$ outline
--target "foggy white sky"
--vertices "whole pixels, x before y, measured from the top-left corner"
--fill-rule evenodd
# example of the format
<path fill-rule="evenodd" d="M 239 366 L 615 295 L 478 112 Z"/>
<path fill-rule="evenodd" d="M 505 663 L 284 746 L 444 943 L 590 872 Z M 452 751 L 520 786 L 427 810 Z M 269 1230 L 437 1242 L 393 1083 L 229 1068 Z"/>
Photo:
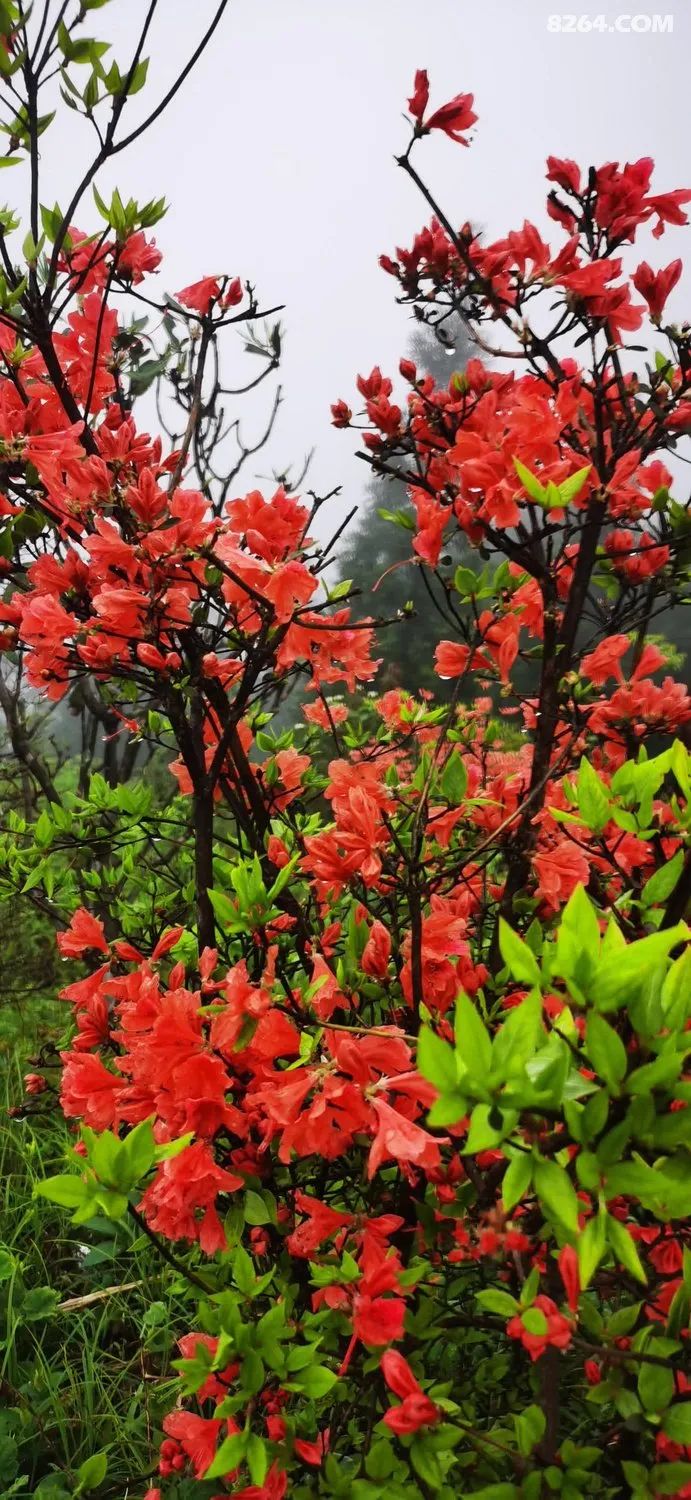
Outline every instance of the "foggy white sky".
<path fill-rule="evenodd" d="M 544 161 L 549 152 L 587 164 L 651 154 L 657 159 L 657 191 L 691 184 L 688 126 L 689 8 L 679 0 L 657 0 L 659 14 L 673 14 L 673 34 L 551 34 L 546 27 L 555 0 L 241 0 L 232 0 L 214 43 L 167 114 L 111 171 L 110 184 L 141 199 L 164 193 L 172 207 L 155 232 L 166 257 L 158 284 L 173 291 L 200 276 L 224 271 L 252 279 L 266 303 L 285 302 L 284 405 L 269 460 L 257 461 L 259 472 L 291 461 L 317 446 L 308 484 L 321 491 L 343 485 L 335 516 L 358 500 L 366 474 L 354 456 L 353 434 L 335 432 L 329 425 L 329 401 L 352 395 L 355 373 L 379 363 L 393 374 L 409 333 L 408 313 L 394 304 L 395 283 L 377 267 L 377 254 L 409 241 L 429 215 L 414 188 L 392 161 L 408 138 L 402 115 L 416 66 L 428 67 L 436 105 L 460 90 L 474 92 L 479 120 L 472 149 L 464 150 L 441 136 L 421 143 L 415 162 L 456 222 L 469 217 L 495 236 L 529 218 L 546 227 Z M 186 59 L 215 9 L 212 0 L 162 0 L 152 36 L 150 86 L 130 107 L 133 120 Z M 65 203 L 81 150 L 70 119 L 45 138 L 43 201 Z M 89 32 L 112 40 L 121 68 L 129 60 L 145 0 L 116 0 L 90 17 Z M 643 241 L 643 254 L 656 266 L 691 252 L 691 230 L 668 231 L 660 241 Z M 617 0 L 588 10 L 611 20 L 627 8 Z M 669 307 L 680 316 L 689 273 Z M 78 220 L 85 230 L 96 227 L 95 212 Z M 560 231 L 552 224 L 547 237 L 560 244 Z"/>

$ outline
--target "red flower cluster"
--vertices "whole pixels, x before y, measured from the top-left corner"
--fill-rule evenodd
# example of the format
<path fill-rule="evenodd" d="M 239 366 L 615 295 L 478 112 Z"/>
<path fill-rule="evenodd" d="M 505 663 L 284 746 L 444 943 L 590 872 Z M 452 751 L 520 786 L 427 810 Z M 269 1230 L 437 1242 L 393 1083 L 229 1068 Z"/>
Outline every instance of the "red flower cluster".
<path fill-rule="evenodd" d="M 559 1312 L 557 1305 L 549 1296 L 539 1294 L 525 1314 L 511 1318 L 507 1324 L 507 1335 L 520 1341 L 533 1362 L 541 1357 L 549 1346 L 565 1351 L 569 1346 L 573 1335 L 573 1326 L 570 1320 Z"/>

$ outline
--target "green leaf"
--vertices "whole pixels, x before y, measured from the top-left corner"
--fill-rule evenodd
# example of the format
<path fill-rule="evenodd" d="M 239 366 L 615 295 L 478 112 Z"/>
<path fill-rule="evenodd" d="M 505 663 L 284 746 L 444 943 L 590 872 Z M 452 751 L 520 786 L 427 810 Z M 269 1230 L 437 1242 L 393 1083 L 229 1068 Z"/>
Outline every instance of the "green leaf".
<path fill-rule="evenodd" d="M 77 1487 L 76 1493 L 87 1492 L 94 1490 L 102 1483 L 106 1476 L 108 1467 L 107 1456 L 106 1452 L 100 1452 L 90 1456 L 81 1464 L 76 1473 Z"/>
<path fill-rule="evenodd" d="M 440 787 L 442 795 L 447 802 L 453 806 L 458 806 L 463 800 L 467 791 L 468 776 L 465 764 L 458 751 L 454 750 L 445 764 L 440 781 Z"/>
<path fill-rule="evenodd" d="M 28 876 L 21 889 L 20 894 L 24 894 L 35 887 L 42 882 L 45 876 L 48 863 L 47 859 L 41 859 Z"/>
<path fill-rule="evenodd" d="M 481 1306 L 491 1312 L 506 1318 L 514 1316 L 518 1310 L 518 1304 L 515 1298 L 507 1292 L 494 1288 L 490 1288 L 476 1293 L 476 1299 Z"/>
<path fill-rule="evenodd" d="M 648 1485 L 649 1471 L 645 1466 L 632 1461 L 623 1460 L 622 1465 L 622 1471 L 625 1479 L 631 1490 L 633 1496 L 647 1497 L 649 1493 Z"/>
<path fill-rule="evenodd" d="M 658 869 L 649 879 L 643 889 L 641 899 L 645 907 L 654 906 L 666 902 L 676 886 L 682 872 L 684 860 L 683 850 L 679 849 L 672 859 Z"/>
<path fill-rule="evenodd" d="M 639 1373 L 637 1385 L 638 1393 L 644 1408 L 648 1411 L 658 1413 L 665 1411 L 672 1401 L 675 1393 L 675 1381 L 672 1369 L 649 1363 L 642 1363 Z"/>
<path fill-rule="evenodd" d="M 579 948 L 585 951 L 590 958 L 597 959 L 600 949 L 600 929 L 596 909 L 582 884 L 578 884 L 563 909 L 558 932 L 567 932 L 577 940 Z"/>
<path fill-rule="evenodd" d="M 607 1219 L 607 1238 L 612 1251 L 623 1266 L 637 1280 L 645 1286 L 647 1280 L 645 1271 L 640 1260 L 635 1244 L 628 1230 L 617 1219 L 610 1215 Z"/>
<path fill-rule="evenodd" d="M 248 1439 L 248 1433 L 242 1432 L 225 1439 L 218 1450 L 214 1459 L 203 1476 L 204 1479 L 219 1478 L 238 1467 L 244 1458 Z"/>
<path fill-rule="evenodd" d="M 661 1000 L 666 1022 L 670 1029 L 681 1029 L 691 1013 L 691 946 L 687 946 L 681 956 L 673 962 L 665 978 L 661 993 Z"/>
<path fill-rule="evenodd" d="M 684 921 L 672 927 L 650 935 L 622 947 L 611 953 L 603 953 L 593 975 L 592 995 L 599 1010 L 606 1011 L 614 1009 L 637 996 L 650 975 L 663 964 L 671 950 L 687 938 L 690 932 Z"/>
<path fill-rule="evenodd" d="M 569 504 L 579 493 L 582 489 L 588 476 L 591 471 L 592 465 L 588 464 L 581 468 L 559 484 L 558 488 L 560 497 L 564 505 Z"/>
<path fill-rule="evenodd" d="M 595 1012 L 591 1012 L 588 1017 L 586 1028 L 586 1051 L 595 1071 L 613 1093 L 618 1093 L 620 1085 L 627 1072 L 627 1055 L 625 1047 L 617 1033 L 602 1016 Z"/>
<path fill-rule="evenodd" d="M 691 1298 L 687 1289 L 682 1280 L 677 1288 L 669 1308 L 665 1330 L 668 1337 L 677 1338 L 681 1336 L 682 1332 L 688 1328 L 691 1317 Z"/>
<path fill-rule="evenodd" d="M 467 1107 L 466 1097 L 457 1092 L 443 1094 L 431 1107 L 427 1115 L 428 1124 L 435 1129 L 455 1125 L 461 1120 L 466 1113 Z"/>
<path fill-rule="evenodd" d="M 472 1491 L 472 1496 L 468 1491 L 468 1500 L 518 1500 L 519 1495 L 523 1493 L 514 1485 L 504 1481 L 484 1487 L 479 1490 Z"/>
<path fill-rule="evenodd" d="M 257 1280 L 253 1263 L 247 1251 L 240 1245 L 233 1254 L 233 1278 L 238 1289 L 246 1296 L 252 1296 L 256 1290 Z"/>
<path fill-rule="evenodd" d="M 41 219 L 44 232 L 49 242 L 53 243 L 62 229 L 63 221 L 63 216 L 59 207 L 56 203 L 52 210 L 43 204 L 40 208 Z"/>
<path fill-rule="evenodd" d="M 529 497 L 541 505 L 546 506 L 548 502 L 547 491 L 540 482 L 520 460 L 513 458 L 514 468 L 519 479 Z"/>
<path fill-rule="evenodd" d="M 595 833 L 600 833 L 610 819 L 610 796 L 604 784 L 587 759 L 583 757 L 580 763 L 576 789 L 578 809 L 587 827 Z"/>
<path fill-rule="evenodd" d="M 509 1214 L 513 1207 L 523 1198 L 531 1183 L 532 1179 L 533 1159 L 529 1152 L 519 1152 L 510 1160 L 502 1181 L 502 1200 L 505 1211 Z"/>
<path fill-rule="evenodd" d="M 304 1368 L 312 1363 L 315 1357 L 315 1346 L 310 1344 L 291 1348 L 287 1356 L 286 1366 L 289 1373 L 293 1373 Z"/>
<path fill-rule="evenodd" d="M 268 1470 L 268 1457 L 265 1441 L 256 1434 L 252 1433 L 248 1436 L 246 1452 L 246 1461 L 249 1471 L 252 1484 L 259 1487 L 263 1486 Z"/>
<path fill-rule="evenodd" d="M 502 957 L 511 975 L 515 980 L 533 986 L 540 986 L 540 970 L 533 952 L 518 934 L 500 916 L 499 923 L 499 945 Z"/>
<path fill-rule="evenodd" d="M 385 1439 L 380 1439 L 373 1443 L 365 1457 L 365 1469 L 370 1478 L 381 1481 L 386 1480 L 391 1474 L 395 1466 L 396 1461 L 391 1442 Z"/>
<path fill-rule="evenodd" d="M 546 488 L 546 505 L 549 510 L 561 508 L 563 503 L 559 488 L 552 480 L 548 480 Z"/>
<path fill-rule="evenodd" d="M 433 1495 L 438 1493 L 443 1483 L 443 1473 L 438 1459 L 429 1442 L 419 1436 L 414 1439 L 410 1449 L 410 1455 L 414 1469 L 419 1476 L 432 1490 Z"/>
<path fill-rule="evenodd" d="M 111 221 L 110 211 L 100 194 L 95 184 L 91 187 L 97 209 L 102 218 L 110 225 Z"/>
<path fill-rule="evenodd" d="M 510 1010 L 506 1020 L 496 1033 L 492 1047 L 492 1074 L 494 1080 L 508 1080 L 521 1077 L 527 1064 L 544 1041 L 544 1033 L 541 997 L 535 988 L 521 1003 Z"/>
<path fill-rule="evenodd" d="M 153 1165 L 155 1156 L 155 1141 L 151 1119 L 144 1119 L 125 1138 L 122 1143 L 126 1170 L 121 1181 L 116 1184 L 126 1192 L 135 1186 Z"/>
<path fill-rule="evenodd" d="M 395 524 L 404 529 L 415 532 L 416 526 L 413 517 L 406 512 L 401 510 L 394 512 L 384 508 L 378 508 L 377 513 L 380 518 Z"/>
<path fill-rule="evenodd" d="M 606 1223 L 607 1217 L 604 1212 L 599 1212 L 589 1219 L 582 1234 L 578 1237 L 577 1246 L 580 1285 L 582 1290 L 586 1289 L 605 1254 L 607 1246 L 606 1235 Z"/>
<path fill-rule="evenodd" d="M 534 1163 L 533 1176 L 534 1186 L 542 1207 L 549 1219 L 555 1221 L 574 1236 L 578 1234 L 579 1203 L 576 1192 L 565 1169 L 553 1161 L 540 1159 Z"/>
<path fill-rule="evenodd" d="M 521 1320 L 527 1332 L 539 1337 L 544 1335 L 547 1331 L 547 1321 L 543 1312 L 538 1307 L 529 1307 L 522 1312 L 521 1316 Z"/>
<path fill-rule="evenodd" d="M 544 1435 L 546 1424 L 546 1415 L 537 1405 L 531 1405 L 518 1415 L 514 1415 L 514 1421 L 519 1449 L 522 1456 L 528 1457 Z"/>
<path fill-rule="evenodd" d="M 423 1077 L 435 1085 L 442 1094 L 452 1092 L 458 1087 L 458 1071 L 455 1053 L 449 1044 L 443 1040 L 429 1027 L 425 1026 L 420 1031 L 417 1048 L 417 1066 Z"/>
<path fill-rule="evenodd" d="M 18 1469 L 18 1449 L 17 1444 L 11 1436 L 0 1432 L 0 1482 L 3 1486 L 2 1494 L 8 1497 L 14 1495 L 23 1490 L 26 1495 L 25 1485 L 26 1475 L 16 1478 Z"/>
<path fill-rule="evenodd" d="M 479 578 L 471 568 L 464 566 L 459 566 L 456 570 L 454 576 L 454 586 L 456 590 L 462 598 L 469 598 L 475 595 L 479 586 Z"/>
<path fill-rule="evenodd" d="M 456 1002 L 455 1017 L 455 1038 L 458 1055 L 467 1073 L 474 1078 L 484 1079 L 488 1075 L 491 1064 L 492 1047 L 489 1035 L 476 1007 L 462 990 Z"/>
<path fill-rule="evenodd" d="M 156 360 L 144 360 L 131 370 L 130 377 L 130 390 L 133 395 L 143 395 L 153 384 L 158 377 L 164 373 L 167 363 L 166 356 Z"/>
<path fill-rule="evenodd" d="M 261 1226 L 271 1222 L 273 1218 L 271 1207 L 267 1204 L 262 1196 L 253 1190 L 248 1189 L 245 1197 L 244 1212 L 245 1222 L 253 1226 Z"/>
<path fill-rule="evenodd" d="M 55 1312 L 61 1295 L 49 1287 L 45 1286 L 30 1289 L 21 1301 L 20 1314 L 23 1322 L 42 1321 L 52 1316 Z"/>
<path fill-rule="evenodd" d="M 16 1258 L 8 1248 L 4 1246 L 0 1246 L 0 1282 L 8 1280 L 13 1276 L 17 1268 L 18 1262 Z"/>
<path fill-rule="evenodd" d="M 149 59 L 142 59 L 137 65 L 132 74 L 128 89 L 128 96 L 132 95 L 140 91 L 146 82 L 149 64 Z"/>
<path fill-rule="evenodd" d="M 64 1174 L 60 1174 L 36 1184 L 34 1188 L 34 1195 L 45 1197 L 62 1207 L 77 1208 L 83 1205 L 90 1195 L 87 1184 L 80 1177 Z"/>
<path fill-rule="evenodd" d="M 301 858 L 300 852 L 297 852 L 280 870 L 276 879 L 267 893 L 267 903 L 273 903 L 291 881 L 296 868 Z"/>
<path fill-rule="evenodd" d="M 224 891 L 209 889 L 208 894 L 214 913 L 221 927 L 233 924 L 237 921 L 238 914 L 236 905 Z"/>
<path fill-rule="evenodd" d="M 672 746 L 670 756 L 670 767 L 676 778 L 683 795 L 687 798 L 691 795 L 691 753 L 680 740 L 675 740 Z"/>
<path fill-rule="evenodd" d="M 471 1156 L 496 1147 L 514 1130 L 519 1114 L 514 1110 L 502 1110 L 484 1103 L 478 1103 L 472 1111 L 469 1130 L 463 1151 L 464 1155 Z"/>
<path fill-rule="evenodd" d="M 97 1135 L 90 1128 L 83 1128 L 82 1137 L 87 1147 L 88 1162 L 100 1183 L 111 1189 L 122 1190 L 125 1183 L 129 1186 L 126 1164 L 125 1146 L 113 1132 L 106 1130 Z"/>
<path fill-rule="evenodd" d="M 620 1308 L 608 1318 L 606 1324 L 607 1332 L 610 1337 L 620 1337 L 629 1334 L 637 1323 L 642 1305 L 642 1302 L 632 1302 Z"/>
<path fill-rule="evenodd" d="M 522 1285 L 520 1293 L 520 1305 L 525 1308 L 530 1306 L 538 1293 L 540 1284 L 540 1272 L 538 1267 L 534 1265 Z"/>
<path fill-rule="evenodd" d="M 299 1380 L 286 1384 L 286 1388 L 298 1391 L 311 1399 L 319 1399 L 328 1394 L 335 1384 L 338 1378 L 334 1372 L 324 1365 L 312 1365 L 300 1374 Z"/>
<path fill-rule="evenodd" d="M 193 1133 L 190 1132 L 182 1136 L 156 1146 L 154 1156 L 156 1163 L 176 1157 L 178 1155 L 190 1145 L 193 1140 Z"/>
<path fill-rule="evenodd" d="M 651 1469 L 649 1479 L 655 1493 L 661 1496 L 674 1496 L 691 1482 L 691 1462 L 675 1461 L 670 1463 L 656 1465 Z"/>
<path fill-rule="evenodd" d="M 259 1354 L 253 1349 L 249 1349 L 242 1360 L 240 1377 L 240 1381 L 243 1391 L 250 1396 L 256 1395 L 262 1389 L 265 1379 L 265 1371 L 264 1364 Z"/>
<path fill-rule="evenodd" d="M 348 595 L 353 586 L 353 579 L 342 579 L 334 586 L 328 589 L 327 596 L 329 602 L 333 602 Z"/>
<path fill-rule="evenodd" d="M 662 1427 L 665 1435 L 675 1442 L 685 1446 L 691 1445 L 691 1400 L 674 1404 L 665 1413 L 662 1423 Z"/>

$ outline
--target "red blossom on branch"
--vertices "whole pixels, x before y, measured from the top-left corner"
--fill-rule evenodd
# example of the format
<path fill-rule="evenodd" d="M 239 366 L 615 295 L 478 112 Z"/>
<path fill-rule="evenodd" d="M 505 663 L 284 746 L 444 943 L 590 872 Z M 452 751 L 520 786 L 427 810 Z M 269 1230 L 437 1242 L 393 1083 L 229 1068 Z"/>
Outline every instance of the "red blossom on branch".
<path fill-rule="evenodd" d="M 478 119 L 473 110 L 473 94 L 459 94 L 435 111 L 425 120 L 424 116 L 429 100 L 429 83 L 427 70 L 417 70 L 414 82 L 414 91 L 408 102 L 409 111 L 416 123 L 416 134 L 425 134 L 434 129 L 440 129 L 453 140 L 464 145 L 469 145 L 464 135 Z"/>

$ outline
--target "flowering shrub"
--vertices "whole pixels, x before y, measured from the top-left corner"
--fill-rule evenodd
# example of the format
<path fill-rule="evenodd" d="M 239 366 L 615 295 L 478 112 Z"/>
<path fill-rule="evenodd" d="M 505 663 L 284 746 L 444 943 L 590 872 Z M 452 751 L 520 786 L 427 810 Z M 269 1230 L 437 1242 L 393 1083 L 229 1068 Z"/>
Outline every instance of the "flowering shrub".
<path fill-rule="evenodd" d="M 372 468 L 407 480 L 417 562 L 437 577 L 448 627 L 435 670 L 455 685 L 449 703 L 376 690 L 378 621 L 351 622 L 347 588 L 324 581 L 329 549 L 310 536 L 322 501 L 307 505 L 288 488 L 236 497 L 214 469 L 205 401 L 223 328 L 257 318 L 254 290 L 234 275 L 205 276 L 166 304 L 167 346 L 153 374 L 174 368 L 188 419 L 172 447 L 137 430 L 131 404 L 147 375 L 113 302 L 158 272 L 159 254 L 147 232 L 161 208 L 95 198 L 106 227 L 94 236 L 47 212 L 24 278 L 6 281 L 3 309 L 4 647 L 36 690 L 57 701 L 84 680 L 122 733 L 167 748 L 180 794 L 159 818 L 143 785 L 118 786 L 95 774 L 77 795 L 32 772 L 45 800 L 36 821 L 15 818 L 3 844 L 7 879 L 54 906 L 61 955 L 81 967 L 61 992 L 75 1019 L 59 1077 L 62 1109 L 80 1127 L 69 1163 L 41 1189 L 82 1223 L 131 1215 L 189 1287 L 190 1325 L 177 1331 L 179 1378 L 148 1497 L 481 1497 L 492 1500 L 691 1494 L 691 1405 L 685 1368 L 691 1300 L 688 1073 L 690 699 L 651 626 L 688 588 L 688 519 L 665 461 L 691 427 L 688 329 L 664 321 L 680 262 L 623 275 L 621 249 L 684 222 L 689 193 L 652 188 L 652 161 L 589 170 L 550 157 L 548 209 L 559 241 L 554 250 L 530 222 L 493 244 L 452 225 L 413 166 L 413 146 L 434 129 L 465 145 L 476 118 L 470 94 L 428 112 L 428 76 L 419 71 L 410 103 L 411 141 L 400 163 L 435 215 L 410 249 L 382 259 L 402 298 L 436 326 L 459 314 L 493 365 L 475 357 L 442 388 L 403 361 L 400 397 L 378 368 L 357 380 L 363 422 L 339 399 L 336 426 L 360 425 Z M 444 575 L 443 547 L 460 528 L 479 563 Z M 305 692 L 290 729 L 272 718 L 276 693 L 298 680 Z M 65 69 L 86 46 L 98 95 L 105 65 L 71 30 L 59 35 Z M 22 30 L 7 29 L 5 68 L 18 72 Z M 650 322 L 665 350 L 631 360 Z"/>

